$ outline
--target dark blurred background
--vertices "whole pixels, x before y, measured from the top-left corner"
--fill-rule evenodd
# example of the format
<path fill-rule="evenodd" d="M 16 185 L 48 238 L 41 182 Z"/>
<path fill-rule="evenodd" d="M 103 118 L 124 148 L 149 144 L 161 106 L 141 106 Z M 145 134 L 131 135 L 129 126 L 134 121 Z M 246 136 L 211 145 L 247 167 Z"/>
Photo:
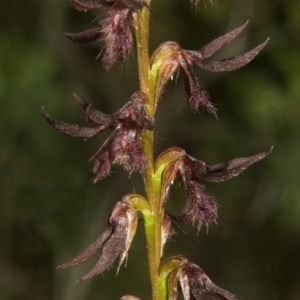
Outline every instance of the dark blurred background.
<path fill-rule="evenodd" d="M 126 293 L 150 299 L 144 234 L 141 226 L 130 250 L 127 269 L 123 267 L 116 278 L 116 267 L 89 281 L 76 283 L 79 278 L 91 269 L 94 261 L 72 269 L 55 270 L 55 266 L 72 258 L 86 248 L 103 231 L 112 206 L 126 193 L 142 189 L 138 174 L 129 177 L 121 168 L 115 167 L 112 175 L 94 186 L 92 182 L 91 165 L 88 161 L 107 134 L 85 142 L 56 132 L 41 116 L 41 106 L 58 119 L 73 123 L 84 124 L 83 112 L 72 96 L 73 91 L 105 113 L 112 113 L 121 107 L 138 88 L 137 69 L 134 58 L 108 72 L 103 69 L 101 60 L 94 60 L 101 48 L 101 42 L 85 45 L 74 44 L 63 36 L 62 32 L 77 32 L 85 29 L 97 15 L 93 13 L 80 13 L 73 10 L 67 0 L 19 1 L 1 1 L 0 18 L 0 226 L 0 299 L 27 300 L 71 300 L 118 299 Z M 272 155 L 250 168 L 240 176 L 227 182 L 207 185 L 207 191 L 217 198 L 219 206 L 218 226 L 214 225 L 207 232 L 204 227 L 197 237 L 197 231 L 190 226 L 184 226 L 184 230 L 198 242 L 179 232 L 167 246 L 165 255 L 183 254 L 202 267 L 215 283 L 237 295 L 241 300 L 300 300 L 300 294 L 300 130 L 300 2 L 296 0 L 278 1 L 238 0 L 203 2 L 198 10 L 192 10 L 188 0 L 153 1 L 153 10 L 160 20 L 152 18 L 151 51 L 160 43 L 167 40 L 177 40 L 185 49 L 198 49 L 210 41 L 250 20 L 248 27 L 237 39 L 217 54 L 214 58 L 230 57 L 247 51 L 270 37 L 269 44 L 255 60 L 242 69 L 227 73 L 212 73 L 197 69 L 196 73 L 218 108 L 219 121 L 207 114 L 193 115 L 186 106 L 182 79 L 168 85 L 157 116 L 157 126 L 172 144 L 185 148 L 189 154 L 211 164 L 258 153 L 274 147 Z M 170 202 L 170 210 L 183 205 L 186 196 L 182 187 L 173 190 Z M 155 155 L 169 146 L 158 137 Z"/>

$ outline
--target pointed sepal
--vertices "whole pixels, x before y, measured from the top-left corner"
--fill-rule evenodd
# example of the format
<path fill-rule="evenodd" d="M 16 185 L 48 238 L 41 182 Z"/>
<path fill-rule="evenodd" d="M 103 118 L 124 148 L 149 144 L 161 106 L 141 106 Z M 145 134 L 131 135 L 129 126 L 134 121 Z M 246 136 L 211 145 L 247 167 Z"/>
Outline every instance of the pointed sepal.
<path fill-rule="evenodd" d="M 80 280 L 87 280 L 101 273 L 111 267 L 116 258 L 120 255 L 120 260 L 117 272 L 121 265 L 126 258 L 132 241 L 135 234 L 138 222 L 137 210 L 135 209 L 127 203 L 127 197 L 131 196 L 125 196 L 121 201 L 117 202 L 113 209 L 109 218 L 108 225 L 107 227 L 97 240 L 93 243 L 82 253 L 69 262 L 56 267 L 59 268 L 65 268 L 72 267 L 85 262 L 95 254 L 100 249 L 100 254 L 95 266 L 93 267 L 91 271 L 81 278 Z"/>
<path fill-rule="evenodd" d="M 92 42 L 100 38 L 101 34 L 102 34 L 101 29 L 100 30 L 97 26 L 96 28 L 89 29 L 82 32 L 76 33 L 64 33 L 64 36 L 71 40 L 71 41 L 79 43 L 87 43 Z"/>
<path fill-rule="evenodd" d="M 43 108 L 42 110 L 42 114 L 49 124 L 57 130 L 68 135 L 70 135 L 74 137 L 89 138 L 101 132 L 107 128 L 105 127 L 101 128 L 97 127 L 85 127 L 77 125 L 70 124 L 59 121 L 51 117 Z"/>
<path fill-rule="evenodd" d="M 231 160 L 221 163 L 213 165 L 207 165 L 200 161 L 195 161 L 193 168 L 193 171 L 196 177 L 201 180 L 205 180 L 211 182 L 220 182 L 225 181 L 237 176 L 253 164 L 258 162 L 263 159 L 267 156 L 272 153 L 273 147 L 268 151 L 266 151 L 259 154 L 247 157 L 239 158 Z"/>

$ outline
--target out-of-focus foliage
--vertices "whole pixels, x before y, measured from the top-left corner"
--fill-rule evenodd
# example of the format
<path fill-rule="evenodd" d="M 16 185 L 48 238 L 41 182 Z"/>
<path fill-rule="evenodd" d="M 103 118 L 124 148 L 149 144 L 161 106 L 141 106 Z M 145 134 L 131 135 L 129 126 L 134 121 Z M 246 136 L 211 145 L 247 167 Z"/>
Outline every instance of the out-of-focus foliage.
<path fill-rule="evenodd" d="M 100 61 L 94 59 L 100 50 L 101 42 L 88 46 L 73 44 L 62 36 L 63 31 L 74 32 L 81 30 L 89 23 L 90 15 L 83 15 L 73 11 L 66 0 L 24 1 L 2 1 L 0 12 L 0 246 L 0 299 L 73 299 L 118 299 L 123 295 L 132 293 L 148 299 L 149 292 L 145 245 L 142 229 L 135 239 L 129 254 L 128 266 L 115 278 L 116 267 L 99 277 L 87 282 L 75 284 L 76 280 L 88 271 L 89 265 L 68 270 L 54 270 L 55 266 L 79 253 L 103 230 L 112 205 L 137 186 L 137 191 L 141 190 L 141 182 L 135 174 L 130 179 L 117 167 L 112 175 L 96 185 L 92 184 L 91 165 L 87 161 L 101 141 L 81 141 L 61 134 L 53 130 L 41 116 L 41 107 L 45 106 L 49 113 L 61 120 L 83 124 L 83 114 L 72 95 L 73 91 L 103 111 L 111 114 L 121 107 L 138 88 L 135 59 L 109 72 L 104 71 Z M 203 230 L 197 238 L 199 245 L 179 232 L 168 245 L 166 254 L 184 254 L 203 268 L 216 283 L 245 300 L 300 300 L 300 155 L 299 117 L 300 113 L 300 2 L 296 1 L 215 0 L 213 6 L 206 0 L 198 11 L 190 9 L 189 0 L 153 1 L 153 10 L 160 20 L 152 19 L 151 50 L 165 40 L 176 40 L 186 49 L 198 49 L 214 38 L 250 20 L 247 30 L 233 43 L 217 55 L 222 58 L 233 56 L 251 48 L 270 36 L 269 44 L 255 60 L 242 69 L 229 73 L 215 74 L 195 69 L 199 80 L 209 92 L 212 101 L 218 104 L 218 122 L 210 115 L 194 115 L 186 108 L 182 81 L 168 85 L 158 115 L 157 126 L 172 144 L 185 148 L 188 153 L 211 164 L 238 157 L 251 155 L 268 149 L 273 145 L 275 150 L 266 160 L 254 166 L 232 181 L 207 186 L 209 193 L 215 196 L 220 206 L 218 225 L 209 230 L 209 235 Z M 185 196 L 181 187 L 172 191 L 170 205 L 173 209 L 184 204 Z M 168 145 L 158 139 L 156 154 Z M 193 236 L 197 233 L 187 226 L 186 231 Z"/>

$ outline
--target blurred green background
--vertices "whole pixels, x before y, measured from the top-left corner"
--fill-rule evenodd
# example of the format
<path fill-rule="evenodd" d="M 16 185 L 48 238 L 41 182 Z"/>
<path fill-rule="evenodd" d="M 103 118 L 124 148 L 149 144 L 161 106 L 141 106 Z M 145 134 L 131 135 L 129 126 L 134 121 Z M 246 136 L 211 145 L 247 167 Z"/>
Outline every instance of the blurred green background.
<path fill-rule="evenodd" d="M 134 58 L 122 66 L 118 66 L 107 72 L 103 69 L 101 60 L 94 60 L 101 48 L 101 42 L 85 45 L 75 44 L 63 37 L 62 32 L 75 32 L 84 30 L 96 14 L 92 13 L 78 13 L 71 8 L 67 0 L 19 1 L 1 1 L 0 20 L 0 276 L 0 299 L 29 300 L 73 300 L 118 299 L 126 293 L 150 299 L 144 236 L 141 225 L 130 251 L 127 268 L 122 267 L 119 275 L 115 277 L 116 267 L 87 282 L 75 282 L 93 266 L 94 260 L 72 269 L 55 270 L 55 266 L 72 258 L 87 247 L 104 229 L 111 208 L 124 194 L 134 190 L 141 191 L 141 181 L 138 175 L 129 176 L 117 166 L 111 176 L 95 185 L 92 181 L 91 165 L 88 161 L 107 134 L 85 142 L 54 131 L 41 116 L 41 106 L 58 119 L 73 123 L 84 124 L 83 112 L 72 96 L 73 91 L 105 113 L 112 113 L 121 107 L 138 88 L 137 69 Z M 158 113 L 156 125 L 172 144 L 183 147 L 192 155 L 210 164 L 259 153 L 275 146 L 272 155 L 250 168 L 240 176 L 227 182 L 207 185 L 207 191 L 217 198 L 219 205 L 218 226 L 212 226 L 207 233 L 204 227 L 197 237 L 197 231 L 190 226 L 183 226 L 189 235 L 197 238 L 197 243 L 179 231 L 167 246 L 165 254 L 183 254 L 202 267 L 214 282 L 245 300 L 300 300 L 300 121 L 300 2 L 296 0 L 278 1 L 238 0 L 206 2 L 201 4 L 199 10 L 192 10 L 188 0 L 153 1 L 153 9 L 159 20 L 152 18 L 151 51 L 162 41 L 177 40 L 185 49 L 198 49 L 210 41 L 250 20 L 248 27 L 237 39 L 217 54 L 214 58 L 230 57 L 245 52 L 270 37 L 269 44 L 255 60 L 242 69 L 227 73 L 213 73 L 196 69 L 199 80 L 209 92 L 212 101 L 218 105 L 218 122 L 209 114 L 193 115 L 186 106 L 182 79 L 168 85 Z M 173 190 L 169 204 L 171 210 L 182 205 L 186 197 L 182 187 Z M 155 155 L 169 145 L 157 137 Z"/>

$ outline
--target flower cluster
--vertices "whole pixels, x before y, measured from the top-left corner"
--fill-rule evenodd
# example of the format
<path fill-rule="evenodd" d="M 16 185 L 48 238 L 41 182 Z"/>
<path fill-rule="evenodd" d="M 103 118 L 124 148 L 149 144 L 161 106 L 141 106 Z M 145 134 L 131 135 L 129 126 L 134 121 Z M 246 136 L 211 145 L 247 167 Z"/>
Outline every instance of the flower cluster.
<path fill-rule="evenodd" d="M 97 110 L 90 104 L 76 96 L 76 98 L 85 111 L 86 120 L 91 124 L 97 126 L 89 127 L 85 127 L 64 123 L 56 120 L 44 111 L 43 114 L 47 121 L 56 129 L 66 134 L 76 137 L 81 137 L 87 139 L 92 137 L 102 132 L 107 129 L 111 130 L 111 133 L 104 143 L 91 159 L 94 160 L 94 165 L 93 170 L 95 174 L 94 183 L 106 177 L 110 172 L 112 164 L 121 164 L 128 172 L 137 171 L 142 171 L 145 167 L 146 161 L 142 149 L 141 141 L 145 130 L 153 130 L 154 126 L 152 121 L 144 104 L 147 102 L 147 96 L 143 93 L 139 91 L 133 94 L 129 102 L 118 111 L 111 115 L 107 115 Z"/>
<path fill-rule="evenodd" d="M 91 126 L 79 126 L 58 121 L 43 110 L 44 117 L 56 130 L 72 136 L 88 139 L 108 130 L 110 134 L 102 145 L 91 158 L 93 162 L 94 182 L 101 180 L 109 175 L 114 164 L 121 165 L 129 174 L 134 171 L 139 171 L 143 176 L 148 200 L 137 194 L 128 194 L 115 204 L 110 215 L 107 226 L 100 236 L 82 253 L 69 262 L 62 264 L 58 268 L 73 267 L 86 261 L 100 251 L 97 262 L 90 272 L 80 279 L 85 280 L 102 273 L 110 267 L 119 256 L 118 270 L 126 258 L 138 225 L 138 212 L 142 215 L 146 234 L 153 298 L 175 300 L 179 297 L 179 285 L 185 300 L 238 300 L 234 295 L 216 286 L 208 277 L 201 268 L 179 255 L 171 257 L 161 264 L 164 246 L 172 234 L 172 222 L 177 223 L 192 222 L 199 230 L 203 224 L 208 228 L 210 224 L 217 222 L 218 206 L 214 198 L 206 193 L 202 181 L 219 182 L 228 180 L 238 175 L 250 166 L 266 157 L 272 150 L 248 157 L 238 158 L 221 163 L 210 165 L 189 155 L 181 148 L 171 147 L 163 152 L 153 162 L 153 130 L 158 131 L 154 125 L 154 118 L 158 102 L 168 81 L 183 75 L 187 102 L 192 111 L 206 110 L 217 118 L 216 109 L 209 96 L 199 83 L 193 69 L 194 65 L 206 70 L 216 72 L 231 71 L 245 66 L 264 48 L 268 40 L 242 55 L 222 60 L 208 60 L 212 55 L 239 35 L 245 28 L 248 22 L 226 34 L 219 37 L 198 50 L 186 50 L 173 40 L 160 44 L 149 59 L 148 52 L 148 25 L 150 8 L 147 0 L 68 0 L 77 11 L 85 12 L 96 9 L 103 9 L 108 15 L 94 28 L 76 34 L 64 33 L 68 38 L 76 42 L 90 42 L 102 38 L 104 42 L 103 58 L 104 66 L 108 69 L 118 61 L 123 62 L 133 53 L 133 26 L 137 36 L 139 77 L 141 91 L 134 92 L 129 101 L 121 109 L 110 115 L 101 112 L 74 94 L 76 99 L 84 110 L 86 122 Z M 173 183 L 182 181 L 187 194 L 187 201 L 182 211 L 170 214 L 165 208 Z M 142 300 L 136 296 L 126 295 L 119 300 Z M 189 0 L 196 7 L 201 0 Z"/>

